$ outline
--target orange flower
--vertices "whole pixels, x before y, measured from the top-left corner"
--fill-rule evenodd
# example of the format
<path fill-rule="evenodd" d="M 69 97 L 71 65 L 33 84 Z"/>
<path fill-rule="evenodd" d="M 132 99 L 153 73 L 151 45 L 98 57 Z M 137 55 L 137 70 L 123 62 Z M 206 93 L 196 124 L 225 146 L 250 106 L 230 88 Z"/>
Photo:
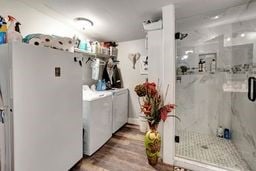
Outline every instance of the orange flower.
<path fill-rule="evenodd" d="M 157 94 L 156 85 L 154 82 L 150 83 L 146 82 L 145 84 L 144 82 L 144 85 L 147 91 L 148 95 L 152 97 L 156 95 Z"/>
<path fill-rule="evenodd" d="M 142 112 L 146 115 L 150 115 L 151 114 L 151 110 L 152 106 L 149 104 L 144 103 L 146 104 L 142 105 Z"/>
<path fill-rule="evenodd" d="M 164 103 L 162 98 L 156 87 L 156 84 L 153 82 L 151 83 L 147 81 L 145 83 L 137 85 L 135 88 L 135 91 L 139 97 L 143 99 L 143 102 L 142 105 L 139 98 L 139 102 L 141 107 L 141 111 L 145 114 L 148 121 L 150 123 L 157 125 L 161 120 L 164 121 L 167 119 L 168 115 L 168 113 L 172 111 L 175 107 L 175 105 L 171 104 L 163 105 Z M 174 117 L 176 116 L 169 115 L 169 116 Z"/>
<path fill-rule="evenodd" d="M 168 105 L 163 106 L 160 110 L 161 119 L 164 121 L 167 119 L 168 115 L 168 113 L 172 111 L 175 107 L 176 106 L 172 104 L 168 104 Z"/>

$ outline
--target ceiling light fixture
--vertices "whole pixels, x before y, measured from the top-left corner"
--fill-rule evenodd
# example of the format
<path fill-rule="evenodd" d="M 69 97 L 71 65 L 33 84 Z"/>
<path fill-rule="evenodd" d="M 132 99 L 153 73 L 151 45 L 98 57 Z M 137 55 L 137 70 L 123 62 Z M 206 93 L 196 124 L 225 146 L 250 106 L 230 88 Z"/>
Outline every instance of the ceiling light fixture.
<path fill-rule="evenodd" d="M 229 37 L 225 40 L 230 41 L 231 41 L 231 38 Z"/>
<path fill-rule="evenodd" d="M 181 59 L 182 60 L 188 59 L 188 55 L 184 55 Z"/>
<path fill-rule="evenodd" d="M 223 18 L 223 14 L 219 14 L 221 15 L 210 16 L 210 19 L 213 20 L 217 20 L 221 18 L 222 16 Z"/>
<path fill-rule="evenodd" d="M 244 37 L 245 37 L 245 33 L 243 33 L 239 36 Z"/>
<path fill-rule="evenodd" d="M 211 18 L 214 20 L 221 18 L 219 17 L 221 16 L 217 15 Z"/>
<path fill-rule="evenodd" d="M 84 30 L 87 28 L 89 28 L 93 26 L 94 24 L 92 21 L 86 18 L 80 17 L 78 17 L 73 20 Z"/>

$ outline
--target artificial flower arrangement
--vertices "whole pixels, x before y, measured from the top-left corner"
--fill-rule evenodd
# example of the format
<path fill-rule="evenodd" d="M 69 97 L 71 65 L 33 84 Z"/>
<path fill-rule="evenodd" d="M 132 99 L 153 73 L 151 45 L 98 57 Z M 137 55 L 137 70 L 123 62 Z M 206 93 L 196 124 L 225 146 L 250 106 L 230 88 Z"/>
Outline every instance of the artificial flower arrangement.
<path fill-rule="evenodd" d="M 135 92 L 136 92 L 139 98 L 139 102 L 141 107 L 141 111 L 145 114 L 145 118 L 146 118 L 150 126 L 158 125 L 161 120 L 164 121 L 169 117 L 175 117 L 179 119 L 176 115 L 169 115 L 168 113 L 173 112 L 171 111 L 175 108 L 175 104 L 164 104 L 164 100 L 160 94 L 154 82 L 151 83 L 147 81 L 145 83 L 137 85 L 135 88 Z M 168 86 L 165 95 L 165 99 L 166 97 L 168 92 L 169 84 Z M 141 103 L 141 98 L 143 101 L 143 103 Z"/>
<path fill-rule="evenodd" d="M 141 108 L 141 111 L 144 113 L 149 125 L 150 130 L 146 133 L 144 143 L 149 164 L 153 166 L 157 164 L 158 163 L 158 159 L 160 155 L 161 143 L 161 138 L 160 134 L 157 130 L 158 125 L 161 120 L 164 121 L 169 117 L 174 117 L 178 119 L 180 119 L 175 115 L 169 115 L 170 112 L 175 108 L 175 104 L 164 104 L 164 100 L 161 95 L 154 82 L 150 83 L 147 80 L 145 83 L 137 85 L 135 88 L 135 92 L 137 93 L 139 99 L 139 103 Z M 169 85 L 168 85 L 166 90 L 165 97 L 166 98 L 168 91 Z M 141 104 L 141 100 L 142 98 L 143 102 Z"/>

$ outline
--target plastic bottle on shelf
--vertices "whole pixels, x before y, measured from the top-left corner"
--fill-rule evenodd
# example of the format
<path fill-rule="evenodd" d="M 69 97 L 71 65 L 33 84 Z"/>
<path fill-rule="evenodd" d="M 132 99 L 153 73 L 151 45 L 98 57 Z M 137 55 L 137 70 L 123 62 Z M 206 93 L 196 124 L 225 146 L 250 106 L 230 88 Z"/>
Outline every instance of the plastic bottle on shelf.
<path fill-rule="evenodd" d="M 215 73 L 216 71 L 216 63 L 215 59 L 212 59 L 210 66 L 210 71 L 211 73 Z"/>
<path fill-rule="evenodd" d="M 7 28 L 7 24 L 5 20 L 1 15 L 0 18 L 0 44 L 2 44 L 6 43 L 6 36 Z"/>
<path fill-rule="evenodd" d="M 203 62 L 201 58 L 198 64 L 198 68 L 199 70 L 197 71 L 202 72 L 203 72 Z"/>
<path fill-rule="evenodd" d="M 87 46 L 86 46 L 87 48 L 87 52 L 92 52 L 92 46 L 90 42 L 90 40 L 88 40 L 86 42 Z"/>
<path fill-rule="evenodd" d="M 7 30 L 7 42 L 13 42 L 15 41 L 22 42 L 23 37 L 22 36 L 20 32 L 19 24 L 20 25 L 21 25 L 14 17 L 10 16 L 8 16 L 8 20 L 10 23 L 10 24 Z"/>
<path fill-rule="evenodd" d="M 105 79 L 103 79 L 101 87 L 101 90 L 106 90 L 106 84 Z"/>
<path fill-rule="evenodd" d="M 92 53 L 96 53 L 97 51 L 97 47 L 96 42 L 92 42 L 91 45 L 91 51 Z"/>
<path fill-rule="evenodd" d="M 101 47 L 99 42 L 96 42 L 96 53 L 99 54 L 101 53 Z"/>
<path fill-rule="evenodd" d="M 223 126 L 219 126 L 217 130 L 217 137 L 223 138 L 224 136 L 224 129 L 221 127 Z"/>
<path fill-rule="evenodd" d="M 202 70 L 203 72 L 207 72 L 206 67 L 206 61 L 201 62 L 203 63 L 202 66 Z"/>
<path fill-rule="evenodd" d="M 101 91 L 102 89 L 102 81 L 100 80 L 98 80 L 96 87 L 97 92 L 98 91 Z"/>
<path fill-rule="evenodd" d="M 224 138 L 230 140 L 231 138 L 231 133 L 229 129 L 227 128 L 225 128 L 224 131 Z"/>

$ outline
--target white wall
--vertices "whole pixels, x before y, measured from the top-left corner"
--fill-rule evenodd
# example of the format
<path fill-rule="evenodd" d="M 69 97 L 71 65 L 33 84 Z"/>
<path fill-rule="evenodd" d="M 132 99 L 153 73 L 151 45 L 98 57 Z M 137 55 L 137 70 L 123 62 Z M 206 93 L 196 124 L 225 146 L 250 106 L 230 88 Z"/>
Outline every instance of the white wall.
<path fill-rule="evenodd" d="M 24 38 L 27 34 L 38 33 L 53 35 L 56 35 L 66 37 L 72 37 L 75 35 L 79 36 L 80 39 L 86 39 L 86 36 L 77 30 L 73 28 L 68 26 L 56 19 L 44 14 L 37 10 L 32 8 L 26 4 L 20 1 L 14 0 L 0 0 L 0 4 L 1 8 L 0 15 L 6 18 L 9 14 L 10 15 L 14 17 L 22 24 L 21 27 L 21 32 Z M 84 84 L 88 84 L 90 85 L 96 82 L 91 79 L 91 72 L 90 61 L 89 63 L 83 65 L 83 76 Z"/>
<path fill-rule="evenodd" d="M 132 67 L 132 63 L 127 56 L 131 53 L 139 53 L 142 55 L 147 55 L 147 51 L 145 48 L 145 39 L 141 39 L 139 40 L 130 41 L 124 42 L 120 42 L 118 48 L 118 60 L 120 60 L 120 64 L 119 65 L 121 72 L 124 87 L 129 89 L 130 93 L 129 94 L 129 118 L 136 118 L 139 116 L 140 110 L 139 104 L 138 102 L 138 98 L 135 92 L 134 91 L 134 87 L 138 84 L 143 83 L 147 77 L 147 75 L 141 75 L 140 73 L 139 64 L 139 60 L 136 64 L 136 66 L 134 70 Z"/>
<path fill-rule="evenodd" d="M 175 104 L 175 83 L 176 79 L 175 66 L 176 55 L 175 48 L 175 9 L 174 5 L 169 5 L 162 8 L 163 22 L 163 34 L 162 32 L 163 40 L 163 74 L 163 87 L 167 87 L 168 84 L 170 86 L 169 89 L 166 99 L 166 102 Z M 174 141 L 175 131 L 175 118 L 171 118 L 169 117 L 165 122 L 163 125 L 163 162 L 166 163 L 174 165 L 175 145 Z M 174 110 L 173 112 L 170 114 L 174 114 Z"/>
<path fill-rule="evenodd" d="M 62 36 L 73 37 L 74 35 L 75 34 L 81 38 L 86 38 L 84 34 L 82 34 L 77 30 L 66 25 L 57 20 L 38 11 L 19 1 L 15 0 L 0 0 L 1 8 L 0 15 L 1 15 L 6 18 L 9 14 L 10 15 L 14 17 L 22 24 L 21 27 L 21 31 L 23 36 L 25 36 L 32 33 L 39 33 Z"/>
<path fill-rule="evenodd" d="M 148 46 L 149 64 L 149 68 L 148 73 L 149 71 L 148 79 L 149 77 L 149 82 L 154 82 L 161 85 L 159 86 L 163 89 L 165 89 L 165 87 L 162 87 L 162 85 L 164 81 L 162 77 L 163 75 L 163 68 L 162 49 L 162 40 L 163 42 L 162 35 L 163 30 L 155 30 L 153 31 L 149 31 L 148 34 Z"/>

